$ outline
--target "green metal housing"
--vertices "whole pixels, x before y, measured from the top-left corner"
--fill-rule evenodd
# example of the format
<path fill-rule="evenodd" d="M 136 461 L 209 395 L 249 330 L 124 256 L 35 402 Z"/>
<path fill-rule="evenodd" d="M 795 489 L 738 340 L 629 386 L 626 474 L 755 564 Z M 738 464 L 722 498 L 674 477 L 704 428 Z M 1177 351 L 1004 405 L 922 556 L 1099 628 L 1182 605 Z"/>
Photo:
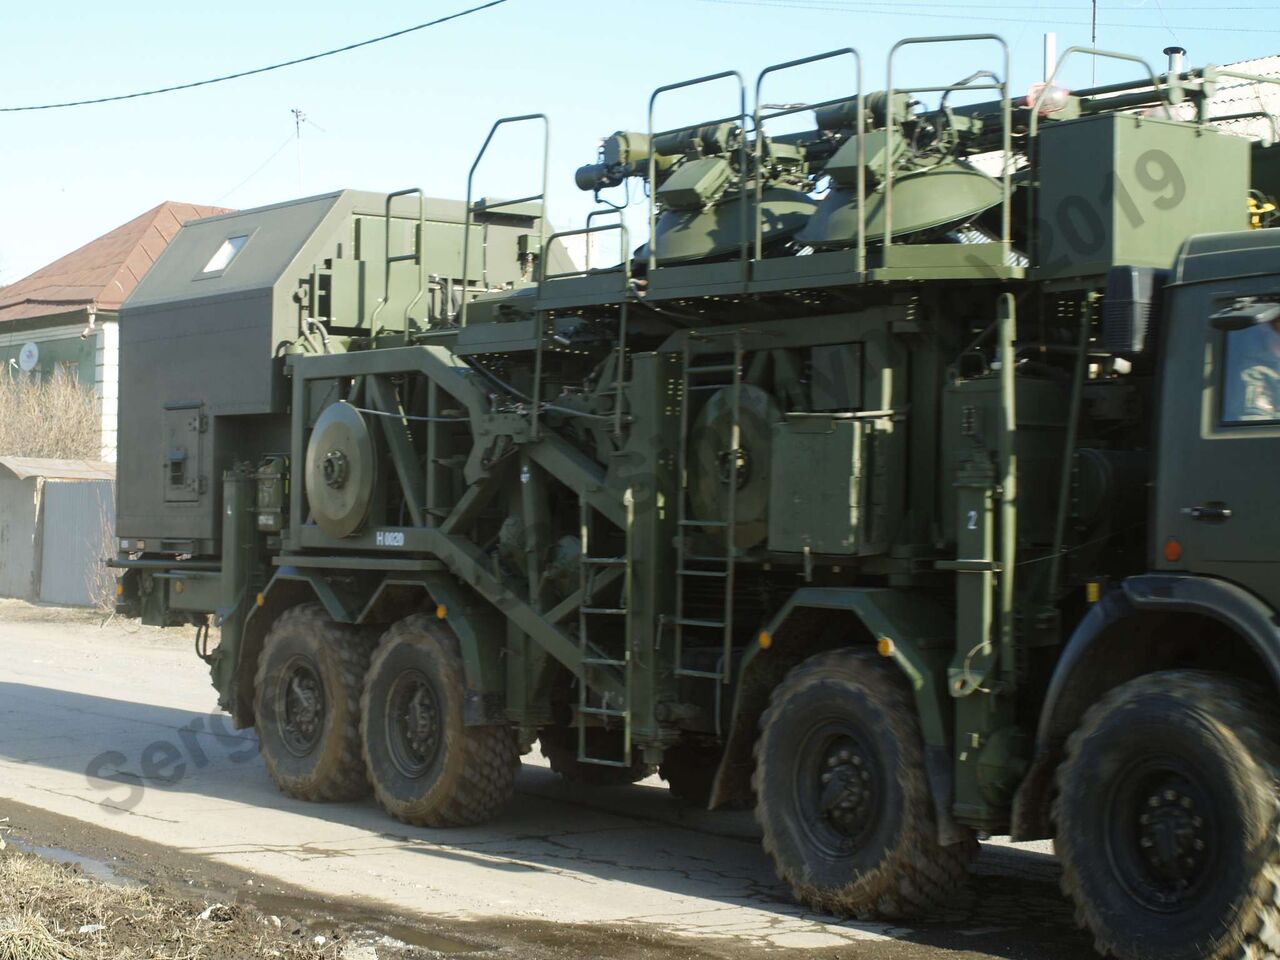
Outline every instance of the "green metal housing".
<path fill-rule="evenodd" d="M 1222 426 L 1215 412 L 1221 334 L 1208 317 L 1241 296 L 1274 296 L 1280 282 L 1280 231 L 1250 231 L 1251 145 L 1207 124 L 1139 114 L 1175 98 L 1168 76 L 1072 95 L 1056 113 L 1009 94 L 1005 60 L 944 91 L 908 91 L 890 76 L 879 94 L 860 89 L 817 107 L 816 129 L 770 140 L 768 121 L 799 110 L 747 109 L 689 130 L 615 134 L 577 182 L 598 193 L 639 178 L 648 189 L 653 244 L 638 246 L 618 223 L 552 235 L 533 199 L 450 202 L 346 192 L 200 221 L 184 227 L 122 310 L 119 509 L 121 608 L 152 623 L 220 627 L 220 644 L 207 653 L 223 708 L 252 725 L 256 660 L 274 617 L 300 602 L 319 601 L 334 620 L 382 628 L 417 610 L 437 611 L 461 640 L 470 724 L 511 724 L 527 745 L 547 730 L 576 731 L 580 763 L 618 766 L 694 754 L 714 758 L 713 806 L 748 799 L 757 719 L 787 669 L 823 650 L 865 645 L 897 663 L 914 691 L 940 829 L 1049 835 L 1047 783 L 1067 731 L 1104 688 L 1161 662 L 1135 656 L 1103 670 L 1123 618 L 1102 622 L 1101 599 L 1141 619 L 1161 590 L 1143 575 L 1229 582 L 1267 610 L 1280 608 L 1280 564 L 1271 479 L 1260 480 L 1280 450 L 1276 426 Z M 1280 662 L 1280 638 L 1238 610 L 1232 662 L 1269 671 Z M 1262 515 L 1226 538 L 1182 509 L 1225 499 Z M 573 234 L 618 245 L 622 263 L 593 270 L 571 264 L 561 242 Z M 592 749 L 586 731 L 616 731 L 616 750 Z M 1157 277 L 1147 292 L 1113 285 L 1126 276 Z M 950 106 L 946 98 L 985 91 L 991 102 Z M 1184 77 L 1176 96 L 1202 96 Z M 940 93 L 936 110 L 913 102 Z"/>

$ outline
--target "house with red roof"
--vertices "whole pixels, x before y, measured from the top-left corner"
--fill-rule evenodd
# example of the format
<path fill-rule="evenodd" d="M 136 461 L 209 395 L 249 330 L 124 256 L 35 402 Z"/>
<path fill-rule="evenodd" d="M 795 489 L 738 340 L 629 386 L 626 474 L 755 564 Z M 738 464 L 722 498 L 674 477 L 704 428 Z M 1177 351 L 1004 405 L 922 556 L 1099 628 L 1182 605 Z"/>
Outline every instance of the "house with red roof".
<path fill-rule="evenodd" d="M 118 384 L 118 309 L 185 222 L 228 212 L 225 208 L 170 202 L 163 203 L 76 250 L 0 290 L 0 366 L 9 378 L 45 379 L 60 372 L 93 387 L 102 404 L 102 460 L 115 461 Z"/>

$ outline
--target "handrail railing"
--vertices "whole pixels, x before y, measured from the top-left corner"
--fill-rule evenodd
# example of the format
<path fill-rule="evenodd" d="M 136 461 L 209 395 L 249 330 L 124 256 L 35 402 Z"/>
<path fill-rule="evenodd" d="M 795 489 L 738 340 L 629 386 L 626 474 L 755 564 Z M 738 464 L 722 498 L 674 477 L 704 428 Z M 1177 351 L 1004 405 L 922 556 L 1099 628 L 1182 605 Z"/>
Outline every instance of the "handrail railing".
<path fill-rule="evenodd" d="M 907 38 L 897 42 L 892 48 L 888 58 L 886 108 L 887 148 L 884 154 L 884 233 L 883 244 L 886 251 L 892 245 L 893 183 L 893 152 L 895 93 L 946 93 L 989 89 L 999 91 L 1001 96 L 1002 134 L 1002 166 L 1001 241 L 1007 252 L 1011 249 L 1011 205 L 1012 111 L 1008 88 L 1009 81 L 1010 59 L 1008 44 L 998 35 L 987 33 L 958 35 Z M 894 58 L 902 48 L 916 45 L 990 41 L 999 45 L 1002 52 L 1002 71 L 998 79 L 991 83 L 968 83 L 895 89 L 893 77 Z"/>
<path fill-rule="evenodd" d="M 546 202 L 549 160 L 549 118 L 543 113 L 534 113 L 498 119 L 491 127 L 468 173 L 464 220 L 462 275 L 463 297 L 459 312 L 459 326 L 465 326 L 469 301 L 469 258 L 473 209 L 473 191 L 475 174 L 493 139 L 499 128 L 505 125 L 533 121 L 541 121 L 543 128 L 542 193 L 513 200 L 500 201 L 485 205 L 486 212 L 537 201 L 544 204 L 538 215 L 539 225 L 539 276 L 547 260 L 546 241 Z M 482 285 L 487 288 L 487 235 L 482 249 L 481 278 Z"/>
<path fill-rule="evenodd" d="M 754 217 L 755 222 L 753 251 L 755 259 L 762 259 L 763 231 L 763 163 L 764 123 L 769 120 L 811 110 L 817 110 L 843 102 L 842 98 L 778 109 L 767 113 L 761 113 L 762 87 L 766 76 L 793 68 L 844 56 L 852 56 L 855 62 L 855 94 L 857 102 L 857 202 L 858 214 L 856 244 L 857 270 L 859 274 L 865 272 L 866 254 L 865 225 L 865 136 L 865 107 L 862 94 L 862 60 L 858 51 L 850 46 L 823 53 L 772 65 L 762 70 L 758 76 L 755 87 L 755 108 L 753 116 L 756 165 Z"/>
<path fill-rule="evenodd" d="M 389 286 L 391 267 L 395 263 L 413 260 L 418 264 L 418 290 L 405 309 L 403 338 L 406 345 L 410 342 L 410 315 L 413 308 L 422 298 L 426 285 L 424 240 L 425 236 L 425 196 L 421 188 L 407 188 L 386 194 L 384 217 L 384 285 L 383 294 L 370 317 L 369 330 L 371 335 L 376 335 L 375 321 L 389 300 Z M 391 216 L 393 199 L 413 195 L 418 195 L 418 221 L 416 225 L 412 252 L 393 256 L 391 252 Z"/>
<path fill-rule="evenodd" d="M 1144 58 L 1134 55 L 1079 46 L 1072 46 L 1063 52 L 1046 82 L 1042 85 L 1030 103 L 1029 137 L 1034 139 L 1038 130 L 1040 107 L 1043 100 L 1056 86 L 1056 81 L 1066 61 L 1075 54 L 1083 54 L 1100 59 L 1113 59 L 1140 64 L 1146 71 L 1153 91 L 1160 91 L 1160 82 L 1153 68 Z M 1167 119 L 1173 119 L 1167 95 L 1161 101 Z M 1102 91 L 1107 88 L 1095 88 Z"/>
<path fill-rule="evenodd" d="M 656 235 L 657 211 L 657 192 L 656 183 L 657 161 L 654 145 L 656 138 L 690 128 L 686 125 L 663 131 L 654 131 L 654 109 L 656 101 L 661 94 L 684 88 L 725 79 L 736 79 L 739 87 L 739 114 L 710 121 L 703 121 L 691 126 L 704 127 L 737 120 L 741 132 L 738 150 L 740 182 L 740 260 L 745 284 L 748 270 L 748 233 L 749 225 L 746 184 L 748 154 L 746 140 L 747 106 L 745 80 L 737 70 L 728 70 L 717 73 L 662 86 L 653 91 L 649 100 L 648 119 L 649 150 L 647 178 L 649 187 L 649 231 L 647 264 L 650 275 L 657 268 Z"/>
<path fill-rule="evenodd" d="M 572 236 L 586 236 L 588 249 L 592 235 L 615 231 L 620 234 L 620 258 L 621 296 L 619 304 L 619 326 L 617 340 L 616 378 L 614 404 L 614 435 L 621 438 L 623 423 L 622 401 L 625 382 L 625 361 L 626 355 L 628 303 L 631 286 L 631 271 L 629 230 L 624 222 L 556 232 L 548 238 L 548 244 Z M 539 323 L 533 399 L 533 420 L 532 433 L 535 439 L 538 435 L 538 425 L 541 388 L 540 376 L 543 332 Z M 589 272 L 589 266 L 584 264 L 584 269 L 550 274 L 540 271 L 537 296 L 541 301 L 545 281 L 580 276 Z M 607 214 L 616 211 L 596 211 L 588 217 L 588 221 L 597 214 Z"/>
<path fill-rule="evenodd" d="M 1225 77 L 1259 83 L 1270 83 L 1280 88 L 1280 77 L 1266 77 L 1218 67 L 1213 67 L 1211 75 L 1207 67 L 1204 72 L 1204 79 L 1207 81 Z M 1280 121 L 1275 114 L 1263 108 L 1258 111 L 1249 113 L 1250 116 L 1265 116 L 1271 123 L 1274 140 L 1280 140 Z M 1205 117 L 1200 119 L 1204 122 L 1210 122 L 1227 118 L 1219 118 Z M 1231 119 L 1241 119 L 1245 117 L 1239 116 Z"/>
<path fill-rule="evenodd" d="M 629 258 L 627 256 L 629 241 L 629 232 L 625 223 L 613 223 L 555 232 L 548 237 L 548 244 L 572 236 L 589 236 L 597 234 L 616 231 L 620 232 L 620 251 L 622 255 L 621 267 L 624 277 L 624 288 L 631 275 Z M 590 267 L 584 264 L 584 268 L 558 272 L 553 274 L 540 275 L 538 285 L 540 298 L 544 281 L 584 275 L 590 271 Z M 612 213 L 615 211 L 598 211 L 588 216 L 588 220 L 597 213 L 602 214 Z"/>
<path fill-rule="evenodd" d="M 593 221 L 598 217 L 613 215 L 619 217 L 619 225 L 623 225 L 623 209 L 616 207 L 608 207 L 610 208 L 593 210 L 586 216 L 586 229 L 584 233 L 593 230 Z M 584 247 L 584 272 L 591 272 L 591 248 L 590 237 L 588 237 Z M 628 249 L 622 249 L 622 261 L 627 267 L 629 277 Z"/>

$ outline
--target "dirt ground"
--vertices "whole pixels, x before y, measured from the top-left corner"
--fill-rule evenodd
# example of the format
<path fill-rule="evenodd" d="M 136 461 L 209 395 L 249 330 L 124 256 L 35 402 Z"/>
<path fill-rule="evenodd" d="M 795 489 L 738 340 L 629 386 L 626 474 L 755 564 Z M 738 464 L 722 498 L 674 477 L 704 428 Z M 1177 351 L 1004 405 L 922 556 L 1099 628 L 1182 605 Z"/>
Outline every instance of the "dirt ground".
<path fill-rule="evenodd" d="M 0 853 L 0 959 L 62 957 L 72 960 L 222 960 L 271 956 L 343 960 L 461 957 L 531 960 L 582 958 L 732 960 L 1090 960 L 1094 955 L 1057 888 L 1059 869 L 1047 847 L 987 844 L 951 916 L 909 927 L 849 921 L 810 913 L 792 902 L 773 876 L 750 814 L 711 814 L 677 804 L 657 779 L 630 787 L 587 790 L 560 781 L 536 754 L 526 759 L 511 809 L 485 827 L 450 831 L 416 830 L 390 820 L 372 802 L 320 805 L 292 801 L 276 793 L 262 768 L 252 731 L 231 731 L 212 707 L 213 694 L 186 632 L 153 630 L 76 611 L 0 603 L 0 826 L 8 848 Z M 182 775 L 156 778 L 145 759 L 161 747 L 182 760 Z M 3 952 L 22 930 L 27 952 Z M 109 752 L 115 773 L 99 772 L 94 763 Z"/>
<path fill-rule="evenodd" d="M 174 899 L 141 887 L 105 883 L 86 877 L 79 865 L 58 863 L 12 849 L 0 853 L 0 960 L 58 960 L 81 957 L 85 960 L 118 960 L 135 957 L 162 958 L 243 958 L 278 957 L 287 960 L 317 960 L 340 956 L 341 941 L 312 933 L 289 919 L 266 917 L 238 906 L 212 905 L 201 912 L 195 902 Z"/>

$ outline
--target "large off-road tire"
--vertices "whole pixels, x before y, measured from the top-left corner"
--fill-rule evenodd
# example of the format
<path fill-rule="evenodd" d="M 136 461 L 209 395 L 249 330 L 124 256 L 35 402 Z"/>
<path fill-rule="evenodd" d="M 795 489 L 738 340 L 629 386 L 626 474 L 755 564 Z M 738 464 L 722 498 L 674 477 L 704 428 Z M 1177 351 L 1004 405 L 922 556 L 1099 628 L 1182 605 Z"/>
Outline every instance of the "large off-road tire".
<path fill-rule="evenodd" d="M 653 766 L 644 762 L 638 750 L 633 750 L 631 766 L 622 767 L 585 763 L 578 761 L 578 733 L 576 729 L 557 727 L 541 729 L 539 737 L 540 750 L 552 769 L 568 781 L 593 786 L 616 786 L 633 784 L 655 773 Z M 588 749 L 590 755 L 608 758 L 621 756 L 621 734 L 597 728 L 587 730 Z"/>
<path fill-rule="evenodd" d="M 1181 670 L 1150 674 L 1121 685 L 1092 707 L 1069 741 L 1066 756 L 1058 771 L 1054 811 L 1057 850 L 1063 865 L 1062 889 L 1075 902 L 1077 922 L 1092 933 L 1098 951 L 1128 960 L 1259 960 L 1280 957 L 1280 839 L 1277 835 L 1278 729 L 1273 708 L 1245 683 L 1206 672 Z"/>
<path fill-rule="evenodd" d="M 965 879 L 967 866 L 977 852 L 977 840 L 970 835 L 961 842 L 946 846 L 939 844 L 932 797 L 927 783 L 922 740 L 913 703 L 903 677 L 892 664 L 859 651 L 841 650 L 815 655 L 793 669 L 773 692 L 755 749 L 756 816 L 763 831 L 763 846 L 798 900 L 817 909 L 843 916 L 902 918 L 933 916 L 954 906 L 953 894 Z"/>
<path fill-rule="evenodd" d="M 360 695 L 372 645 L 368 632 L 360 627 L 334 622 L 319 603 L 307 603 L 288 609 L 278 617 L 268 633 L 259 660 L 255 683 L 255 715 L 260 747 L 268 773 L 283 793 L 300 799 L 316 801 L 348 801 L 366 796 L 369 788 L 360 751 L 359 712 Z"/>
<path fill-rule="evenodd" d="M 467 726 L 464 722 L 465 677 L 457 637 L 445 624 L 424 614 L 414 614 L 395 624 L 385 633 L 373 657 L 361 701 L 364 758 L 378 803 L 389 813 L 408 824 L 431 827 L 450 827 L 477 824 L 493 817 L 510 799 L 520 761 L 516 731 L 505 725 Z"/>

